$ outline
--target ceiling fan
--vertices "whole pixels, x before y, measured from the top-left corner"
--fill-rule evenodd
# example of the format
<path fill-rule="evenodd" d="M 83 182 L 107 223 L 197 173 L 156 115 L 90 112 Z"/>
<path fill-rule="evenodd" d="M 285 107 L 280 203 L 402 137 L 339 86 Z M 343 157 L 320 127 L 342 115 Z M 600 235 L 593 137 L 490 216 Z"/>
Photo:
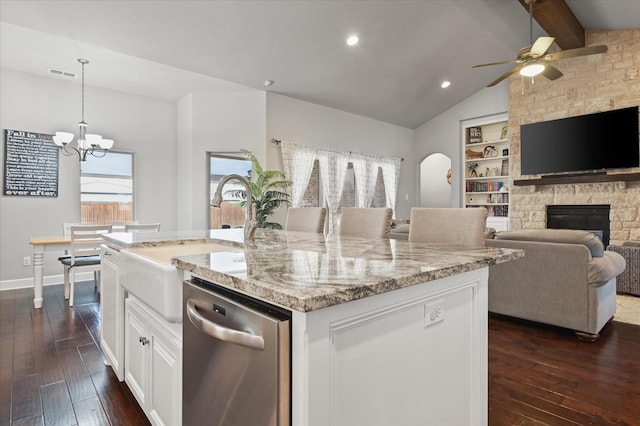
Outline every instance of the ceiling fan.
<path fill-rule="evenodd" d="M 526 77 L 533 77 L 541 74 L 549 80 L 554 80 L 562 76 L 562 72 L 548 62 L 564 58 L 584 56 L 607 52 L 607 45 L 602 45 L 592 46 L 573 49 L 550 53 L 546 53 L 554 41 L 554 37 L 538 37 L 534 44 L 533 39 L 533 4 L 536 0 L 529 0 L 530 28 L 530 38 L 532 45 L 521 48 L 518 53 L 516 59 L 491 63 L 482 64 L 473 66 L 473 68 L 511 63 L 518 64 L 489 84 L 487 87 L 492 87 L 517 72 Z"/>

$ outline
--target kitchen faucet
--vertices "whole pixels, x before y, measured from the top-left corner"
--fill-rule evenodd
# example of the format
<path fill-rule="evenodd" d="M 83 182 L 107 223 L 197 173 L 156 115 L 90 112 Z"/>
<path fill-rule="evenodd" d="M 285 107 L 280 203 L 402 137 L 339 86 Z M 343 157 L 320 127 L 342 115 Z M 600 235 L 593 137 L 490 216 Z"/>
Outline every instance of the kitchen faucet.
<path fill-rule="evenodd" d="M 237 174 L 230 174 L 223 177 L 220 181 L 213 197 L 212 204 L 213 207 L 220 207 L 222 200 L 222 190 L 224 186 L 228 181 L 233 180 L 239 181 L 245 188 L 246 196 L 245 213 L 244 236 L 244 242 L 254 242 L 254 236 L 257 226 L 257 222 L 254 217 L 251 189 L 247 179 Z"/>

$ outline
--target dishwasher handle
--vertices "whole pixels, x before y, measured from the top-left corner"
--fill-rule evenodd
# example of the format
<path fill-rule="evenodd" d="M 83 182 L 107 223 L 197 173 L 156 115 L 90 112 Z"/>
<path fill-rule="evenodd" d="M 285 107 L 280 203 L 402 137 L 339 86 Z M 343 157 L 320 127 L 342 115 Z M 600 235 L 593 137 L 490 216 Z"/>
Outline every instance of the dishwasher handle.
<path fill-rule="evenodd" d="M 219 340 L 255 349 L 264 350 L 264 338 L 260 336 L 228 328 L 213 322 L 204 317 L 199 313 L 193 300 L 188 299 L 186 308 L 187 316 L 194 326 L 204 333 Z"/>

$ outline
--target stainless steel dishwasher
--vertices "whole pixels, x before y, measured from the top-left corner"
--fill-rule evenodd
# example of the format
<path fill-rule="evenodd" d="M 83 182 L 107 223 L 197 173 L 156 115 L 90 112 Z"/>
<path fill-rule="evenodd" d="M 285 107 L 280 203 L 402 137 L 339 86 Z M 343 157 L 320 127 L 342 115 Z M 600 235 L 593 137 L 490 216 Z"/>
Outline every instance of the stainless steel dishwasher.
<path fill-rule="evenodd" d="M 224 426 L 285 426 L 291 423 L 290 402 L 291 398 L 290 347 L 290 312 L 195 277 L 183 284 L 184 313 L 183 318 L 183 426 L 207 425 Z"/>

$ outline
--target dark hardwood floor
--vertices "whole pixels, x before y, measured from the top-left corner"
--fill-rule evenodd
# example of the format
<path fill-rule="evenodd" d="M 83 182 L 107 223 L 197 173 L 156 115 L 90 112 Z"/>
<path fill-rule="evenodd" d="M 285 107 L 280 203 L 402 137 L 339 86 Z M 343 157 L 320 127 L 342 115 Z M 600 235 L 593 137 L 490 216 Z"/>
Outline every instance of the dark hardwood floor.
<path fill-rule="evenodd" d="M 33 289 L 12 290 L 0 292 L 0 425 L 130 425 L 149 424 L 126 385 L 119 382 L 110 368 L 104 365 L 99 344 L 99 301 L 92 282 L 77 284 L 75 308 L 70 310 L 63 299 L 62 285 L 44 287 L 44 309 L 33 309 Z M 570 331 L 490 315 L 489 323 L 489 425 L 640 425 L 640 326 L 614 322 L 607 326 L 596 343 L 579 342 Z"/>
<path fill-rule="evenodd" d="M 590 343 L 577 340 L 571 331 L 490 315 L 489 322 L 489 425 L 640 425 L 640 326 L 613 321 L 604 328 L 598 341 Z"/>
<path fill-rule="evenodd" d="M 99 298 L 94 289 L 93 282 L 76 283 L 74 308 L 69 308 L 63 297 L 63 285 L 43 287 L 44 301 L 42 309 L 33 309 L 33 289 L 8 290 L 0 292 L 0 425 L 146 425 L 150 424 L 125 384 L 120 383 L 110 367 L 104 365 L 104 359 L 99 346 Z"/>

